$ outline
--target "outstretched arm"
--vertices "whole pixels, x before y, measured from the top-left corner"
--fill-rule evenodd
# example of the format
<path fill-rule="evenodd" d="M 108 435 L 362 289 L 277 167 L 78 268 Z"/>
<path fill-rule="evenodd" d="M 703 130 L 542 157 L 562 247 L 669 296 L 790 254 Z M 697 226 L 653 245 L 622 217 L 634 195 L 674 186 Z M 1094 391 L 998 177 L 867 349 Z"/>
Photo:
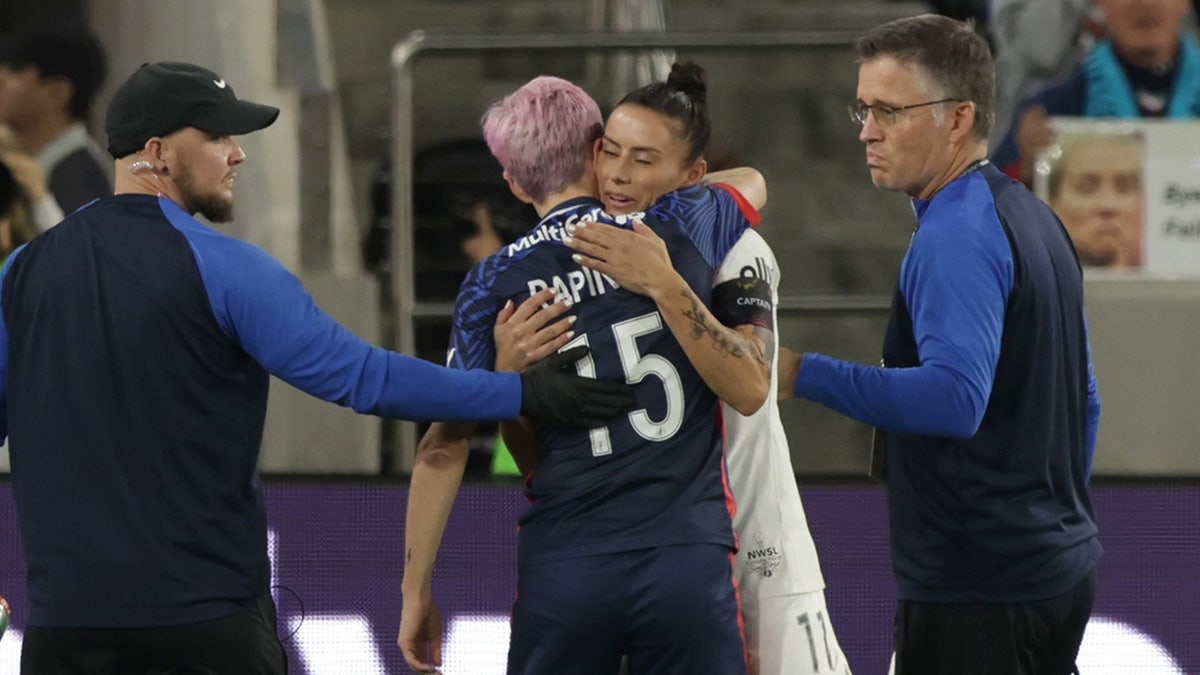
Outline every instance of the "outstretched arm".
<path fill-rule="evenodd" d="M 884 367 L 855 364 L 819 354 L 805 353 L 795 380 L 794 396 L 813 400 L 857 420 L 891 432 L 967 439 L 976 433 L 984 417 L 995 378 L 1008 299 L 1013 285 L 1014 266 L 1011 249 L 1000 225 L 971 229 L 957 227 L 961 221 L 951 218 L 924 219 L 901 268 L 900 291 L 912 319 L 912 335 L 918 351 L 918 364 L 910 367 Z"/>
<path fill-rule="evenodd" d="M 771 360 L 765 355 L 765 346 L 749 327 L 728 328 L 719 322 L 673 267 L 665 244 L 652 229 L 640 222 L 635 222 L 632 231 L 601 223 L 578 223 L 566 243 L 577 252 L 574 258 L 579 264 L 607 275 L 627 290 L 647 296 L 655 302 L 664 320 L 705 382 L 718 396 L 741 414 L 750 415 L 758 410 L 766 400 L 770 379 Z"/>

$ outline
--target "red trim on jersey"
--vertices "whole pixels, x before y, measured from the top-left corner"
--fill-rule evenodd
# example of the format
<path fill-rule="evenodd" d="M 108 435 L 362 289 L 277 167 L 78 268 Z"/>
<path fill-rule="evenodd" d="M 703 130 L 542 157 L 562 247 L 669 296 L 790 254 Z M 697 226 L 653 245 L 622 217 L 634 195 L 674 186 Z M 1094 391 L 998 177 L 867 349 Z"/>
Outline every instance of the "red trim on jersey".
<path fill-rule="evenodd" d="M 744 615 L 742 609 L 742 601 L 740 593 L 740 586 L 736 577 L 734 561 L 737 553 L 740 549 L 740 539 L 736 530 L 732 530 L 734 541 L 734 548 L 728 555 L 730 567 L 730 581 L 733 588 L 738 609 L 737 614 L 738 629 L 743 643 L 743 655 L 748 667 L 750 662 Z M 722 441 L 722 455 L 721 459 L 722 483 L 725 495 L 726 507 L 732 522 L 737 509 L 736 500 L 733 494 L 729 480 L 725 452 L 725 448 L 727 444 L 727 428 L 725 424 L 723 406 L 717 405 L 717 423 L 720 432 Z M 735 196 L 741 197 L 736 191 L 730 190 Z"/>
<path fill-rule="evenodd" d="M 724 183 L 715 183 L 714 186 L 723 189 L 730 194 L 738 205 L 745 218 L 749 221 L 752 227 L 756 227 L 761 223 L 762 217 L 755 207 L 735 188 L 731 185 Z"/>
<path fill-rule="evenodd" d="M 740 586 L 735 573 L 734 561 L 736 556 L 736 551 L 729 552 L 730 575 L 730 579 L 734 590 L 737 607 L 737 620 L 739 633 L 743 643 L 743 656 L 749 669 L 751 661 L 751 655 L 749 651 L 744 614 L 742 608 L 742 599 L 740 593 Z"/>
<path fill-rule="evenodd" d="M 722 485 L 724 492 L 726 508 L 732 522 L 737 510 L 736 500 L 731 487 L 729 479 L 725 453 L 727 442 L 727 429 L 725 424 L 723 407 L 718 405 L 716 411 L 716 424 L 721 436 L 722 449 L 721 462 Z M 737 532 L 733 531 L 735 552 L 741 548 Z"/>

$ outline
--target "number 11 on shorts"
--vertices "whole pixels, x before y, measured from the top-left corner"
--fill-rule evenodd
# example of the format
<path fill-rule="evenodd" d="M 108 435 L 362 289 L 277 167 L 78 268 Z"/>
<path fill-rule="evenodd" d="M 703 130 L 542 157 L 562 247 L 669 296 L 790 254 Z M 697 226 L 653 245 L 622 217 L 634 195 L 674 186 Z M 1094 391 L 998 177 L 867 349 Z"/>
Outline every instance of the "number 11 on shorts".
<path fill-rule="evenodd" d="M 804 629 L 808 640 L 812 658 L 813 672 L 821 672 L 813 629 L 813 625 L 808 612 L 804 612 L 795 618 Z M 832 672 L 836 667 L 833 661 L 829 642 L 828 625 L 824 612 L 818 611 L 814 614 L 820 626 L 828 668 Z"/>

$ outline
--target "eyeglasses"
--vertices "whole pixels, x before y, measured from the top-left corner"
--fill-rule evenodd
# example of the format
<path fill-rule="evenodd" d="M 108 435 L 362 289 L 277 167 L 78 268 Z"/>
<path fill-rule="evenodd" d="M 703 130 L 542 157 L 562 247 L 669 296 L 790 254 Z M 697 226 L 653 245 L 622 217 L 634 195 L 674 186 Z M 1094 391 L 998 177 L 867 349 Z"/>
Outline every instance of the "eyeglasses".
<path fill-rule="evenodd" d="M 890 126 L 895 124 L 898 113 L 908 110 L 949 102 L 964 102 L 964 99 L 950 98 L 896 107 L 880 103 L 870 105 L 859 99 L 848 107 L 849 118 L 860 126 L 865 124 L 869 113 L 873 114 L 877 124 L 881 126 Z"/>

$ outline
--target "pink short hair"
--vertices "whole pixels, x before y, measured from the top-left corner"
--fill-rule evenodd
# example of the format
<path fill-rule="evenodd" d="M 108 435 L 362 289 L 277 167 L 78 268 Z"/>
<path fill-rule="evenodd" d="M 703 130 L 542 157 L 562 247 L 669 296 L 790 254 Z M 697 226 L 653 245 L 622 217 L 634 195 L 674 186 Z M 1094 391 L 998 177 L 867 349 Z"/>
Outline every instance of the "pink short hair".
<path fill-rule="evenodd" d="M 590 164 L 593 142 L 603 134 L 603 120 L 597 103 L 579 87 L 563 79 L 541 75 L 490 107 L 482 119 L 484 138 L 492 153 L 514 181 L 519 185 L 537 202 L 543 201 L 550 195 L 558 193 L 581 178 Z"/>

